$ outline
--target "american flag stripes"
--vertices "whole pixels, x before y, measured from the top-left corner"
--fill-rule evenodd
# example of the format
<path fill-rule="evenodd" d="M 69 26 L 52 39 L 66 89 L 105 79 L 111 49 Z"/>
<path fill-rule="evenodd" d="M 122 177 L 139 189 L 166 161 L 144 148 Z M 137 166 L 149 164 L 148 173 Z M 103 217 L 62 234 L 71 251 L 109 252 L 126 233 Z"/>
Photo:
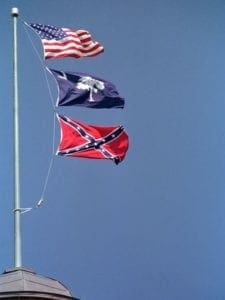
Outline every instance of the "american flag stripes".
<path fill-rule="evenodd" d="M 79 58 L 96 56 L 104 51 L 104 47 L 97 42 L 92 40 L 92 38 L 89 32 L 85 30 L 74 30 L 66 28 L 59 28 L 54 26 L 35 23 L 28 23 L 27 25 L 31 27 L 38 34 L 41 39 L 43 45 L 44 51 L 44 55 L 45 59 L 55 59 L 67 57 Z"/>

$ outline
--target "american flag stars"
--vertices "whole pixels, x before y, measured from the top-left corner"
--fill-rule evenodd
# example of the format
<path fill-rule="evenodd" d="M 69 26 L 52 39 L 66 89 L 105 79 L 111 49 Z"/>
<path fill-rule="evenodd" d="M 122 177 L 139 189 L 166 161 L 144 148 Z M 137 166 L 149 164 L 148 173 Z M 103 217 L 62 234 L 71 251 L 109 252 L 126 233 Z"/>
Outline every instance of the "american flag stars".
<path fill-rule="evenodd" d="M 67 34 L 60 28 L 54 26 L 48 25 L 44 25 L 40 24 L 30 23 L 29 25 L 34 29 L 35 29 L 38 34 L 42 40 L 43 39 L 52 40 L 50 39 L 60 40 L 67 37 Z"/>

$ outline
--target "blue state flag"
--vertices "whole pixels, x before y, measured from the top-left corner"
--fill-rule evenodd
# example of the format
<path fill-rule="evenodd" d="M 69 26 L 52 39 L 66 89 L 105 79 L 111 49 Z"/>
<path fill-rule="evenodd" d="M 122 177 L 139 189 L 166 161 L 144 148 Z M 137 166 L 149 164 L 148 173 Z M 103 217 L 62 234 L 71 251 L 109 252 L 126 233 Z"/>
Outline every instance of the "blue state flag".
<path fill-rule="evenodd" d="M 119 94 L 114 84 L 110 82 L 92 75 L 84 73 L 72 72 L 66 72 L 50 69 L 49 69 L 56 81 L 58 85 L 58 93 L 57 106 L 72 106 L 74 105 L 87 107 L 92 108 L 124 108 L 124 99 Z"/>

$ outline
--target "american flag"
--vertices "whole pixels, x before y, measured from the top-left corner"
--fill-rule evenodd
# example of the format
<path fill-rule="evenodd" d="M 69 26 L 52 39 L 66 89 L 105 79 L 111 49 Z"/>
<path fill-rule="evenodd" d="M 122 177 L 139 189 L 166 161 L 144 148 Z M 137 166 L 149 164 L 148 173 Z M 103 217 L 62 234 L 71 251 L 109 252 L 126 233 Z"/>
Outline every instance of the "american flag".
<path fill-rule="evenodd" d="M 59 28 L 54 26 L 35 23 L 28 23 L 27 25 L 34 29 L 39 36 L 41 38 L 44 50 L 44 55 L 45 59 L 54 59 L 66 57 L 70 57 L 79 58 L 96 56 L 104 51 L 104 48 L 97 42 L 92 40 L 92 38 L 89 32 L 85 30 L 74 30 L 66 28 Z"/>

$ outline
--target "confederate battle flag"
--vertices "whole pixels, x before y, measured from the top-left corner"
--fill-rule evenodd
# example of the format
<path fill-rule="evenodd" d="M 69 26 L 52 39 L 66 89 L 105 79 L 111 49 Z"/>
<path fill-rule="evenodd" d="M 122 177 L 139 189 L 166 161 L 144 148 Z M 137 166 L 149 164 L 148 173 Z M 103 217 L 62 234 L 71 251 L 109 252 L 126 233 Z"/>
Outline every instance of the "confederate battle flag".
<path fill-rule="evenodd" d="M 116 164 L 120 163 L 125 157 L 128 147 L 129 143 L 127 134 L 122 126 L 112 126 L 108 127 L 87 125 L 71 118 L 57 114 L 58 121 L 61 128 L 61 140 L 56 154 L 64 156 L 79 157 L 95 159 L 109 159 L 113 160 Z"/>

